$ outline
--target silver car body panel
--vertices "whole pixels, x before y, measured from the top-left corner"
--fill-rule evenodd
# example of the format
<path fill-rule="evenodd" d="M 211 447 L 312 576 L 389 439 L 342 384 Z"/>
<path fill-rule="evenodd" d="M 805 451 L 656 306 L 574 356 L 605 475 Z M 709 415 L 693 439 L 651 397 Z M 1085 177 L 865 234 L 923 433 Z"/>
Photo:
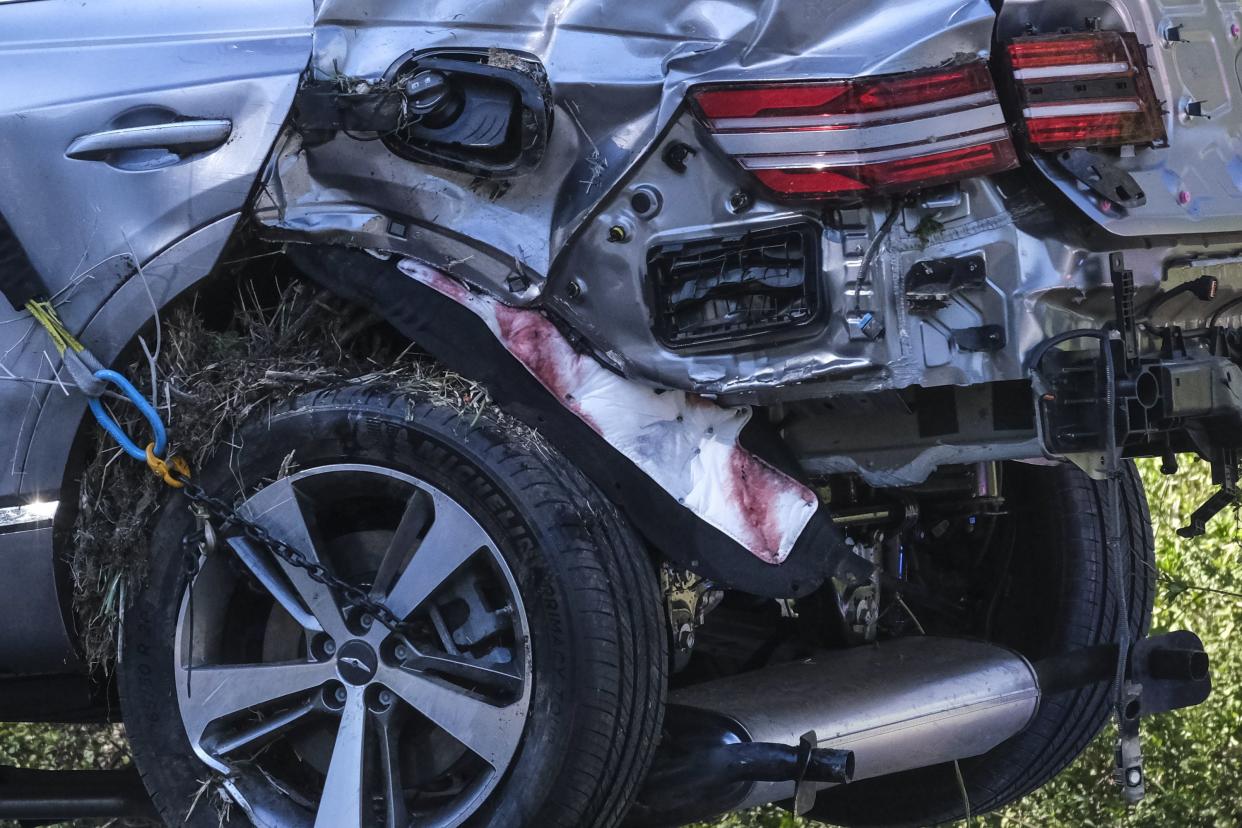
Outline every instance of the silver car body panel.
<path fill-rule="evenodd" d="M 541 167 L 502 185 L 400 159 L 378 145 L 343 136 L 311 148 L 289 133 L 272 166 L 256 212 L 270 237 L 352 244 L 414 256 L 513 306 L 543 305 L 585 338 L 601 361 L 632 379 L 741 405 L 911 387 L 977 383 L 1026 377 L 1025 355 L 1040 340 L 1109 310 L 1107 253 L 1076 238 L 1041 202 L 986 180 L 967 181 L 955 203 L 910 207 L 884 245 L 862 292 L 856 282 L 863 253 L 883 219 L 886 205 L 842 215 L 788 206 L 756 195 L 748 177 L 683 105 L 688 87 L 698 83 L 795 77 L 833 78 L 910 70 L 937 65 L 956 56 L 988 54 L 996 18 L 988 2 L 894 2 L 878 13 L 874 3 L 782 3 L 779 12 L 730 3 L 668 8 L 648 5 L 602 9 L 597 4 L 435 3 L 413 12 L 396 3 L 325 0 L 318 7 L 314 67 L 320 77 L 380 78 L 405 54 L 443 48 L 497 48 L 532 54 L 545 64 L 556 96 L 552 135 Z M 822 225 L 822 268 L 833 310 L 830 322 L 811 337 L 725 352 L 674 352 L 653 335 L 642 251 L 648 247 L 800 221 Z M 979 254 L 987 261 L 988 287 L 982 295 L 957 296 L 939 312 L 914 316 L 901 301 L 904 275 L 918 260 Z M 1134 275 L 1141 292 L 1158 289 L 1168 257 L 1212 254 L 1226 247 L 1177 250 L 1172 245 L 1142 256 Z M 954 346 L 953 330 L 999 324 L 1008 332 L 1007 347 L 995 353 L 965 351 Z M 872 341 L 851 338 L 843 312 L 858 291 L 884 326 L 886 337 Z M 694 148 L 690 173 L 679 174 L 663 163 L 658 150 L 675 141 Z M 628 203 L 639 188 L 665 195 L 658 215 L 639 218 Z M 1238 229 L 1239 202 L 1196 230 Z M 732 210 L 728 199 L 741 188 L 753 198 L 743 215 Z M 625 243 L 607 242 L 613 227 L 625 229 Z M 1150 214 L 1171 232 L 1179 225 L 1163 214 Z M 924 233 L 925 219 L 941 229 Z M 985 107 L 970 117 L 991 118 Z"/>
<path fill-rule="evenodd" d="M 184 5 L 141 0 L 44 0 L 0 7 L 0 146 L 17 149 L 0 153 L 0 207 L 45 282 L 67 327 L 88 339 L 98 355 L 110 361 L 151 318 L 156 307 L 208 274 L 249 198 L 286 115 L 310 55 L 313 8 L 309 0 L 276 0 L 259 5 L 241 0 Z M 47 488 L 54 497 L 83 406 L 47 383 L 56 376 L 58 359 L 33 322 L 13 309 L 0 329 L 0 372 L 36 382 L 6 382 L 0 394 L 0 416 L 14 425 L 0 447 L 0 500 L 24 499 Z M 68 158 L 70 148 L 93 136 L 97 141 L 82 158 Z M 215 122 L 214 137 L 206 142 L 192 127 Z M 176 126 L 177 135 L 152 139 L 149 130 Z M 215 227 L 196 243 L 177 244 L 204 227 Z M 39 446 L 26 466 L 28 445 L 36 432 Z M 222 143 L 220 122 L 230 124 Z"/>
<path fill-rule="evenodd" d="M 858 284 L 863 257 L 885 217 L 887 203 L 850 211 L 811 209 L 767 199 L 729 155 L 780 140 L 804 146 L 806 135 L 712 134 L 684 106 L 687 90 L 697 83 L 862 76 L 919 69 L 991 50 L 996 16 L 987 2 L 847 3 L 783 2 L 778 11 L 734 3 L 600 8 L 598 4 L 434 3 L 414 11 L 394 2 L 323 0 L 317 8 L 314 67 L 317 77 L 381 78 L 406 54 L 446 48 L 502 49 L 532 55 L 545 64 L 554 93 L 553 129 L 541 167 L 500 184 L 408 161 L 346 134 L 310 147 L 289 130 L 268 172 L 255 214 L 273 240 L 309 240 L 371 248 L 416 258 L 513 307 L 541 307 L 581 337 L 602 364 L 641 384 L 691 393 L 734 407 L 922 388 L 1026 379 L 1028 352 L 1048 336 L 1110 317 L 1112 297 L 1107 249 L 1088 242 L 1026 189 L 980 178 L 908 207 L 881 246 L 865 284 Z M 821 268 L 831 312 L 827 324 L 805 336 L 731 350 L 673 350 L 656 338 L 643 252 L 657 246 L 733 234 L 809 220 L 822 229 Z M 821 472 L 854 471 L 878 486 L 920 482 L 941 463 L 1040 455 L 1035 434 L 989 435 L 975 443 L 895 446 L 887 453 L 870 444 L 812 438 L 803 432 L 803 466 Z M 915 310 L 905 299 L 905 276 L 920 260 L 980 255 L 988 271 L 984 290 L 956 293 L 940 308 Z M 1231 253 L 1225 243 L 1170 244 L 1127 254 L 1141 300 L 1162 288 L 1170 262 Z M 992 352 L 959 348 L 956 330 L 1002 327 L 1006 346 Z M 875 340 L 852 337 L 844 311 L 861 300 L 886 332 Z M 1185 209 L 1169 214 L 1160 193 L 1151 194 L 1147 212 L 1135 211 L 1171 233 L 1185 228 Z M 1220 210 L 1196 230 L 1238 230 L 1242 205 L 1219 204 Z M 684 174 L 664 163 L 660 149 L 680 141 L 694 150 Z M 994 124 L 994 106 L 960 112 L 955 132 Z M 637 215 L 630 199 L 638 191 L 656 194 L 661 208 L 653 215 Z M 1162 155 L 1164 162 L 1193 166 L 1193 150 Z M 750 197 L 745 211 L 734 211 L 729 199 L 741 189 Z M 1063 15 L 1078 15 L 1077 5 L 1043 2 Z M 1117 19 L 1146 31 L 1144 20 L 1122 14 Z M 847 132 L 817 141 L 852 141 Z M 624 242 L 608 240 L 619 226 Z"/>
<path fill-rule="evenodd" d="M 434 223 L 462 237 L 480 241 L 542 276 L 596 204 L 632 167 L 681 108 L 689 85 L 701 83 L 793 77 L 847 77 L 901 71 L 939 64 L 958 54 L 987 51 L 995 16 L 985 0 L 892 0 L 883 15 L 867 0 L 825 4 L 811 0 L 790 0 L 761 6 L 742 0 L 690 4 L 503 1 L 470 3 L 448 0 L 411 5 L 395 0 L 322 0 L 317 11 L 314 66 L 317 76 L 380 77 L 406 52 L 470 47 L 509 50 L 536 56 L 548 70 L 555 96 L 554 132 L 547 155 L 536 174 L 512 181 L 502 199 L 464 174 L 447 174 L 401 162 L 397 169 L 375 170 L 368 167 L 378 153 L 335 147 L 320 164 L 313 150 L 307 159 L 312 181 L 327 190 L 341 189 L 372 207 L 393 209 Z"/>
<path fill-rule="evenodd" d="M 697 83 L 790 77 L 845 77 L 910 70 L 939 64 L 957 55 L 987 52 L 995 16 L 986 0 L 900 0 L 881 16 L 873 3 L 858 0 L 830 5 L 802 0 L 761 7 L 739 0 L 701 4 L 532 3 L 507 0 L 467 4 L 452 0 L 410 6 L 393 0 L 322 0 L 317 12 L 314 67 L 316 77 L 380 78 L 407 52 L 462 48 L 499 49 L 534 55 L 546 66 L 555 95 L 552 137 L 539 170 L 496 186 L 465 174 L 416 165 L 342 134 L 326 144 L 307 149 L 294 140 L 282 150 L 258 213 L 260 220 L 291 233 L 359 241 L 413 255 L 470 280 L 507 302 L 523 304 L 537 300 L 557 261 L 576 246 L 598 247 L 598 239 L 573 239 L 600 202 L 652 149 L 657 137 L 681 113 L 687 89 Z M 407 238 L 389 231 L 394 224 L 411 234 Z"/>
<path fill-rule="evenodd" d="M 734 353 L 686 355 L 663 347 L 652 334 L 641 259 L 643 246 L 805 219 L 807 211 L 757 197 L 743 216 L 729 210 L 728 197 L 748 180 L 682 105 L 692 83 L 796 77 L 847 77 L 922 69 L 962 55 L 987 55 L 995 17 L 988 2 L 901 2 L 879 16 L 873 4 L 791 2 L 759 14 L 747 4 L 693 5 L 676 14 L 648 5 L 602 9 L 596 4 L 440 3 L 413 14 L 398 4 L 325 0 L 318 9 L 314 65 L 320 77 L 380 78 L 406 53 L 448 47 L 500 48 L 533 54 L 546 65 L 555 93 L 554 127 L 541 168 L 498 187 L 468 175 L 418 165 L 345 135 L 309 148 L 293 133 L 276 154 L 255 213 L 272 238 L 344 243 L 412 255 L 512 305 L 544 304 L 588 340 L 601 361 L 641 382 L 693 392 L 736 404 L 938 381 L 925 375 L 917 342 L 852 342 L 838 313 L 818 338 Z M 834 306 L 851 289 L 866 241 L 881 219 L 881 215 L 858 214 L 851 226 L 824 227 L 824 270 Z M 1020 358 L 998 369 L 975 356 L 941 382 L 1020 374 Z M 638 186 L 669 194 L 658 217 L 639 221 L 629 207 L 629 197 Z M 692 173 L 681 176 L 662 163 L 657 149 L 675 140 L 696 148 Z M 995 122 L 991 108 L 962 113 L 961 131 Z M 884 297 L 893 280 L 881 261 L 873 292 Z M 619 224 L 630 231 L 628 244 L 606 244 L 609 228 Z M 991 209 L 983 221 L 1012 225 L 1004 206 Z"/>

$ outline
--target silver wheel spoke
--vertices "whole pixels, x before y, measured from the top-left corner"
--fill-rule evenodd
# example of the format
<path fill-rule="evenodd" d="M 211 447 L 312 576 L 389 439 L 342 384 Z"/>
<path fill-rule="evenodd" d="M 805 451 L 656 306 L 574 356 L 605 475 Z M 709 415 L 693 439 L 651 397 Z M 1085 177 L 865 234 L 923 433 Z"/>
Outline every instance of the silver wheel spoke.
<path fill-rule="evenodd" d="M 214 755 L 223 756 L 244 748 L 255 748 L 259 747 L 300 723 L 317 708 L 313 701 L 306 701 L 300 705 L 236 730 L 217 739 L 213 739 L 206 743 Z"/>
<path fill-rule="evenodd" d="M 328 663 L 312 663 L 294 662 L 242 665 L 193 667 L 191 679 L 191 694 L 183 708 L 188 734 L 193 742 L 199 741 L 208 725 L 217 720 L 259 707 L 268 703 L 314 690 L 337 675 L 334 666 Z"/>
<path fill-rule="evenodd" d="M 367 712 L 362 689 L 351 688 L 341 718 L 314 828 L 351 828 L 362 825 L 363 805 L 367 797 L 365 768 Z"/>
<path fill-rule="evenodd" d="M 461 507 L 445 496 L 437 493 L 434 497 L 435 513 L 431 527 L 406 567 L 389 592 L 384 603 L 398 618 L 405 619 L 416 609 L 479 550 L 490 545 L 490 540 L 474 518 Z"/>
<path fill-rule="evenodd" d="M 244 516 L 260 524 L 276 538 L 291 546 L 311 561 L 321 563 L 299 496 L 289 479 L 285 478 L 262 490 L 245 504 L 242 510 Z M 276 559 L 276 563 L 311 614 L 317 619 L 323 631 L 339 641 L 349 637 L 335 597 L 327 586 L 312 579 L 306 570 Z"/>
<path fill-rule="evenodd" d="M 303 628 L 316 632 L 323 632 L 322 624 L 308 609 L 301 598 L 270 553 L 257 551 L 253 543 L 244 537 L 229 538 L 227 542 L 237 556 L 276 600 L 293 618 Z"/>
<path fill-rule="evenodd" d="M 497 770 L 502 770 L 516 751 L 525 722 L 524 707 L 519 702 L 500 708 L 465 691 L 416 673 L 396 668 L 382 668 L 376 678 L 433 723 L 448 733 Z"/>
<path fill-rule="evenodd" d="M 421 489 L 415 489 L 407 504 L 397 528 L 385 552 L 375 579 L 371 597 L 378 600 L 382 599 L 403 569 L 409 557 L 417 547 L 422 533 L 431 521 L 433 514 L 431 499 L 427 492 Z"/>
<path fill-rule="evenodd" d="M 386 814 L 385 828 L 409 828 L 410 816 L 405 800 L 400 767 L 401 760 L 397 735 L 389 720 L 379 729 L 378 740 L 383 778 Z"/>
<path fill-rule="evenodd" d="M 464 682 L 506 693 L 514 694 L 520 692 L 523 678 L 510 672 L 472 662 L 465 657 L 442 656 L 419 653 L 405 662 L 406 666 L 417 670 L 438 672 Z"/>

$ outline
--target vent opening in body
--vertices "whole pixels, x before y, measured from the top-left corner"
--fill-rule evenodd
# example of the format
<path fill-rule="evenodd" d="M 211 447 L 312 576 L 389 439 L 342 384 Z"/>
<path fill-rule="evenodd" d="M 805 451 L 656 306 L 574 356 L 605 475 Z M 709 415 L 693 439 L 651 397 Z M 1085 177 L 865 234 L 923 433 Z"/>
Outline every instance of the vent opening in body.
<path fill-rule="evenodd" d="M 654 299 L 654 329 L 659 340 L 669 347 L 718 346 L 722 350 L 769 343 L 774 339 L 798 333 L 821 318 L 824 310 L 819 281 L 819 229 L 810 223 L 749 232 L 737 237 L 710 239 L 651 248 L 648 255 L 648 275 Z"/>

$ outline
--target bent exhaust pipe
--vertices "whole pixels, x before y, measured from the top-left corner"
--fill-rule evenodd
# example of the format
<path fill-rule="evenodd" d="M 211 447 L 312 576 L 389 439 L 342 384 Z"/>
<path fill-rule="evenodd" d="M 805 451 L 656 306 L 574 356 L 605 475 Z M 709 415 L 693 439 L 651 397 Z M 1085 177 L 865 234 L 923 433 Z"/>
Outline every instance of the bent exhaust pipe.
<path fill-rule="evenodd" d="M 670 695 L 669 724 L 658 764 L 637 801 L 628 824 L 648 826 L 679 825 L 731 811 L 795 798 L 799 782 L 827 787 L 806 775 L 775 780 L 722 778 L 713 784 L 703 784 L 704 771 L 679 776 L 668 769 L 693 766 L 702 757 L 727 754 L 729 745 L 795 746 L 813 732 L 814 749 L 853 755 L 853 779 L 866 779 L 983 754 L 1025 729 L 1038 709 L 1041 693 L 1037 670 L 1022 656 L 998 645 L 963 639 L 916 637 L 846 650 L 685 688 Z"/>

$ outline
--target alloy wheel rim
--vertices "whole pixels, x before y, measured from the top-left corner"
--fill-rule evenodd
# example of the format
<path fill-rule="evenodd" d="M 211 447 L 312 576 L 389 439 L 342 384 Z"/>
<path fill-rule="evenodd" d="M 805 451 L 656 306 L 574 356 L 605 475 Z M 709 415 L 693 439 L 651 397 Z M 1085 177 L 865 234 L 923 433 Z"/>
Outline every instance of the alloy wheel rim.
<path fill-rule="evenodd" d="M 331 590 L 262 550 L 226 539 L 199 561 L 198 572 L 184 594 L 177 625 L 175 677 L 181 718 L 194 753 L 224 779 L 225 788 L 257 825 L 353 826 L 457 825 L 479 810 L 507 772 L 519 749 L 529 709 L 533 674 L 526 614 L 514 576 L 495 542 L 474 517 L 442 490 L 413 476 L 375 465 L 340 464 L 304 470 L 264 487 L 243 503 L 241 513 L 345 580 L 365 588 L 410 628 L 399 636 L 351 606 L 343 606 Z"/>

